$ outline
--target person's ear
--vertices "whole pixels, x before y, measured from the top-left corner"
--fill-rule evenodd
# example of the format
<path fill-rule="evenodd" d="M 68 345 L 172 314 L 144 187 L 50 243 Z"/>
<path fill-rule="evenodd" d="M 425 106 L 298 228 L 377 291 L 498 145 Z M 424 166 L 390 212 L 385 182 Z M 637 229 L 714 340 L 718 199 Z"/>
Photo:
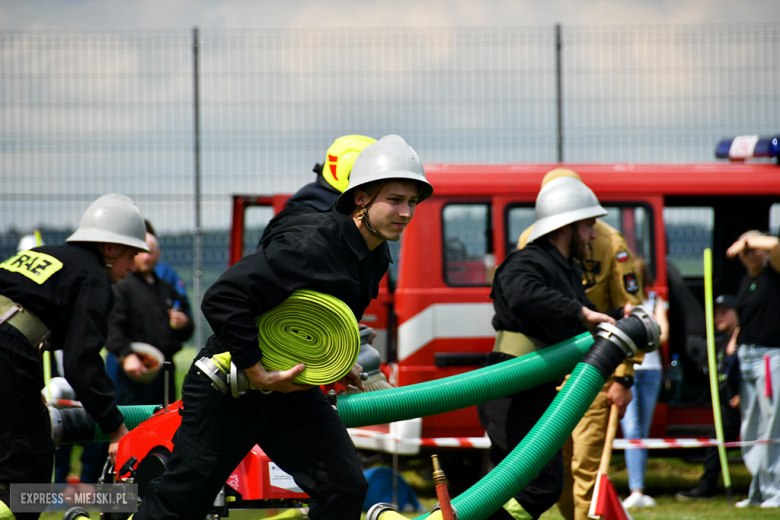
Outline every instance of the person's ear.
<path fill-rule="evenodd" d="M 363 205 L 368 202 L 370 198 L 367 193 L 357 188 L 354 193 L 355 205 L 359 207 Z"/>

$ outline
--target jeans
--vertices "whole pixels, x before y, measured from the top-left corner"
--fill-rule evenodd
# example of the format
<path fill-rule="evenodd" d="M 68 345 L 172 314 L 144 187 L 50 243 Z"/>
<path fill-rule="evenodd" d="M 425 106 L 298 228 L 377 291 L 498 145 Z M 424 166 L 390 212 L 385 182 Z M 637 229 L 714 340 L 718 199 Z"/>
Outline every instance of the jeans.
<path fill-rule="evenodd" d="M 780 437 L 780 370 L 780 348 L 770 348 L 752 345 L 741 345 L 738 352 L 741 366 L 742 381 L 740 386 L 741 400 L 740 408 L 742 413 L 741 436 L 743 441 L 774 439 Z M 757 504 L 770 499 L 780 500 L 780 444 L 757 444 L 742 448 L 744 462 L 753 477 L 749 493 L 750 503 Z M 766 367 L 765 356 L 769 356 L 770 364 L 772 397 L 766 397 Z"/>
<path fill-rule="evenodd" d="M 624 438 L 629 439 L 639 439 L 648 437 L 661 385 L 662 374 L 660 370 L 636 370 L 633 391 L 633 398 L 627 407 L 625 415 L 621 421 Z M 630 490 L 644 490 L 644 479 L 646 470 L 648 453 L 646 449 L 626 449 L 625 457 L 628 473 Z"/>

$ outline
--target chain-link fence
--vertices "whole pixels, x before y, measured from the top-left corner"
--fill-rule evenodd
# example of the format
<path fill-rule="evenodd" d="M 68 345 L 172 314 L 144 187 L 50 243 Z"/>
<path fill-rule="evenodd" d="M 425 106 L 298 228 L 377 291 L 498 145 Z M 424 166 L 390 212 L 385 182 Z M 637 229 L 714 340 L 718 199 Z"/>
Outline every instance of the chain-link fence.
<path fill-rule="evenodd" d="M 217 273 L 226 267 L 231 194 L 291 192 L 313 179 L 312 168 L 336 136 L 355 133 L 378 137 L 392 132 L 404 136 L 426 162 L 556 162 L 559 130 L 562 135 L 562 156 L 566 162 L 675 162 L 712 161 L 716 140 L 727 135 L 777 132 L 780 127 L 780 25 L 638 27 L 562 27 L 559 56 L 555 28 L 315 30 L 203 30 L 198 33 L 201 195 L 205 271 Z M 1 31 L 0 42 L 0 255 L 9 256 L 20 234 L 42 227 L 45 241 L 59 243 L 92 199 L 108 191 L 131 195 L 161 233 L 164 255 L 188 281 L 193 270 L 195 76 L 192 32 L 69 32 Z M 561 81 L 562 126 L 558 127 L 557 80 Z"/>

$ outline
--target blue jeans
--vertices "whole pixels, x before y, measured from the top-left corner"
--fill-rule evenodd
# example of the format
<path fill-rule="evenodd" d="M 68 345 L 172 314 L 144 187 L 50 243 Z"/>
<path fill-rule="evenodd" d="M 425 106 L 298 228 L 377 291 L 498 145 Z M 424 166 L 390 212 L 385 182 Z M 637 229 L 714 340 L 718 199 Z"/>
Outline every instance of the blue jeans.
<path fill-rule="evenodd" d="M 740 407 L 742 415 L 741 436 L 742 441 L 762 440 L 780 437 L 780 348 L 770 348 L 752 345 L 740 345 L 738 352 L 740 362 L 742 379 L 740 387 L 741 400 Z M 780 500 L 780 444 L 757 444 L 742 448 L 744 462 L 753 477 L 749 492 L 749 497 L 752 504 L 757 504 L 770 499 Z M 773 398 L 766 397 L 766 367 L 765 356 L 769 356 Z"/>
<path fill-rule="evenodd" d="M 636 370 L 633 388 L 633 398 L 627 407 L 625 415 L 621 421 L 624 438 L 629 439 L 639 439 L 648 437 L 661 385 L 662 374 L 660 370 Z M 628 473 L 630 490 L 644 490 L 644 479 L 646 470 L 648 453 L 646 449 L 626 449 L 625 457 Z"/>

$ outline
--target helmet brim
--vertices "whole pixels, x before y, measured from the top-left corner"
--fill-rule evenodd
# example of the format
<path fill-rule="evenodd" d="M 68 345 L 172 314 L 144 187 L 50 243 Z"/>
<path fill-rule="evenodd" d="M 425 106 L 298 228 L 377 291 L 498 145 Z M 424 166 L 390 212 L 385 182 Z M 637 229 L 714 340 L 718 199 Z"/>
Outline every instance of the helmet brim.
<path fill-rule="evenodd" d="M 92 228 L 80 228 L 66 239 L 66 242 L 82 242 L 105 243 L 112 243 L 130 246 L 135 248 L 143 252 L 149 253 L 150 251 L 145 241 L 140 240 L 135 238 L 105 230 Z"/>
<path fill-rule="evenodd" d="M 607 211 L 600 205 L 571 211 L 541 219 L 534 223 L 534 227 L 526 242 L 528 244 L 549 233 L 570 224 L 591 218 L 601 217 L 607 215 Z"/>

